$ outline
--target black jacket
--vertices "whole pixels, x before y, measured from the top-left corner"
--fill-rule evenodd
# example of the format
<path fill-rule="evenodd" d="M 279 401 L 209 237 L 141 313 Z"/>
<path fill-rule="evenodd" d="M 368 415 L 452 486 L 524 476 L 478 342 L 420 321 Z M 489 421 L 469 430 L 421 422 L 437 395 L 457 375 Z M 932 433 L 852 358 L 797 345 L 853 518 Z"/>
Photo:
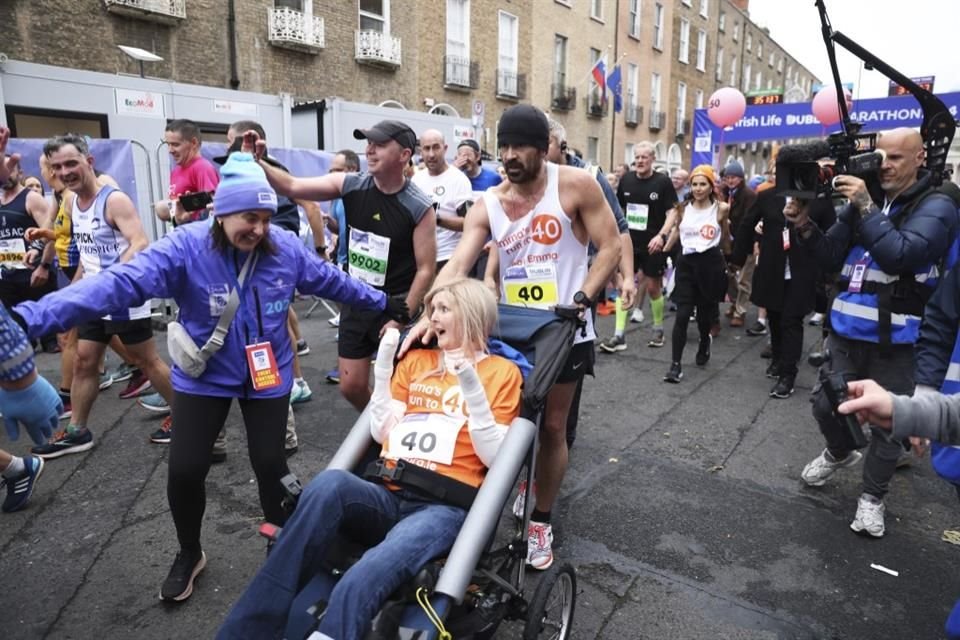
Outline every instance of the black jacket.
<path fill-rule="evenodd" d="M 758 194 L 754 204 L 742 221 L 735 235 L 735 244 L 731 262 L 741 267 L 746 259 L 752 259 L 752 246 L 757 237 L 754 230 L 758 222 L 763 221 L 763 231 L 759 238 L 760 248 L 758 264 L 753 276 L 751 300 L 755 305 L 788 315 L 805 315 L 813 309 L 815 301 L 815 289 L 821 272 L 814 254 L 809 247 L 802 247 L 792 223 L 787 222 L 782 212 L 785 205 L 785 198 L 776 194 L 774 189 L 768 189 Z M 835 221 L 835 213 L 830 199 L 811 201 L 807 206 L 810 219 L 822 230 L 828 229 Z M 786 282 L 784 278 L 787 255 L 790 263 L 790 295 L 785 297 Z M 790 231 L 790 248 L 786 252 L 783 247 L 783 231 L 785 227 Z"/>

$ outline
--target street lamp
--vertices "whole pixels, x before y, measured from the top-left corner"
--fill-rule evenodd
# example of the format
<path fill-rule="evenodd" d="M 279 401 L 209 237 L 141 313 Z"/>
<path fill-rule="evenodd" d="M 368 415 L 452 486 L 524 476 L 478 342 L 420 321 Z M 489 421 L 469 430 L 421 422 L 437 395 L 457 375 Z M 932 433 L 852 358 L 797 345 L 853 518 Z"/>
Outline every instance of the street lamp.
<path fill-rule="evenodd" d="M 140 77 L 145 79 L 144 68 L 144 62 L 163 62 L 163 58 L 153 53 L 137 47 L 118 45 L 118 48 L 124 53 L 130 57 L 138 61 L 139 65 Z"/>

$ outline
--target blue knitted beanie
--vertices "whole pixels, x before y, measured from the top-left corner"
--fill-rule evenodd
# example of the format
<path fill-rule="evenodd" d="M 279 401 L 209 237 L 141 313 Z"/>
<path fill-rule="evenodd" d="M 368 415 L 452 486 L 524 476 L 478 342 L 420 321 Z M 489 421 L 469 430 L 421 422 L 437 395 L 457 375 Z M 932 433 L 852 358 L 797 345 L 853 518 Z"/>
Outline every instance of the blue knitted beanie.
<path fill-rule="evenodd" d="M 277 195 L 266 179 L 264 171 L 249 153 L 237 152 L 231 154 L 221 169 L 221 180 L 214 195 L 214 216 L 221 216 L 250 211 L 269 211 L 274 214 L 277 209 Z"/>

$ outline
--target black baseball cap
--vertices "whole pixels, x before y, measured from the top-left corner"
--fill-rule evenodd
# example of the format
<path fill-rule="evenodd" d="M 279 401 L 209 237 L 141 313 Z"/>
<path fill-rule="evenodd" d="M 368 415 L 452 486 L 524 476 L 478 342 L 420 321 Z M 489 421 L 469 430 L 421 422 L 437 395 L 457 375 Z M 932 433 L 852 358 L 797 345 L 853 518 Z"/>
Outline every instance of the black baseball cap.
<path fill-rule="evenodd" d="M 457 148 L 459 149 L 460 147 L 467 146 L 474 150 L 475 152 L 479 153 L 481 152 L 480 147 L 477 141 L 473 139 L 464 139 L 459 143 Z"/>
<path fill-rule="evenodd" d="M 398 142 L 401 147 L 414 150 L 417 144 L 417 138 L 415 133 L 409 126 L 402 122 L 394 120 L 384 120 L 367 129 L 355 129 L 353 133 L 354 138 L 358 140 L 365 139 L 377 143 L 385 143 L 391 140 Z"/>

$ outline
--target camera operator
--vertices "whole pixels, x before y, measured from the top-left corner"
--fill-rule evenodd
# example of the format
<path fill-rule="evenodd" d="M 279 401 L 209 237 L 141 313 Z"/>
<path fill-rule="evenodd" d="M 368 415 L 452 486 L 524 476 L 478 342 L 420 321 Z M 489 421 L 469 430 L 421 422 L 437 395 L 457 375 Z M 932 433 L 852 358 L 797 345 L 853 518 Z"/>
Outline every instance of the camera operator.
<path fill-rule="evenodd" d="M 823 268 L 831 271 L 843 264 L 837 293 L 830 310 L 831 335 L 826 343 L 833 360 L 823 366 L 877 381 L 898 394 L 913 392 L 913 351 L 924 306 L 939 278 L 938 265 L 955 237 L 957 228 L 957 206 L 951 198 L 936 191 L 923 165 L 925 154 L 920 133 L 903 127 L 880 135 L 877 146 L 885 154 L 879 177 L 884 199 L 881 207 L 874 203 L 863 180 L 850 174 L 834 177 L 833 188 L 850 202 L 838 215 L 838 221 L 824 234 L 810 220 L 805 206 L 787 207 L 784 213 L 797 229 L 799 242 L 811 249 Z M 873 429 L 863 473 L 863 491 L 851 529 L 878 538 L 884 535 L 884 499 L 903 448 L 900 440 L 887 437 L 881 430 Z M 801 475 L 808 486 L 822 486 L 837 469 L 851 467 L 863 456 L 851 448 L 834 416 L 823 385 L 816 386 L 812 411 L 827 442 L 824 451 L 804 468 Z"/>

